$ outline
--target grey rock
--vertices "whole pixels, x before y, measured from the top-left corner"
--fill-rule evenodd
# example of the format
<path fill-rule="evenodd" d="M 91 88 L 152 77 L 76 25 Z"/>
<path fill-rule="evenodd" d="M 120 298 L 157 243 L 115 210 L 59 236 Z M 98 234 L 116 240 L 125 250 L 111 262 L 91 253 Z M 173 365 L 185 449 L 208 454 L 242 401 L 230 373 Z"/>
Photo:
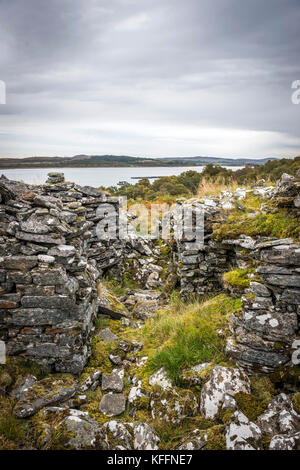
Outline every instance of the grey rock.
<path fill-rule="evenodd" d="M 33 234 L 25 232 L 17 231 L 15 235 L 16 238 L 21 240 L 39 243 L 53 244 L 62 245 L 60 244 L 65 244 L 65 238 L 58 235 L 54 233 L 52 234 L 47 235 Z"/>
<path fill-rule="evenodd" d="M 176 450 L 200 450 L 204 448 L 207 442 L 207 433 L 203 430 L 195 429 L 195 430 L 191 432 L 188 436 L 186 436 L 183 440 L 176 448 Z"/>
<path fill-rule="evenodd" d="M 261 415 L 257 418 L 257 423 L 263 433 L 269 436 L 273 436 L 280 433 L 289 434 L 293 434 L 300 431 L 300 417 L 295 411 L 291 400 L 289 396 L 283 393 L 281 393 L 272 400 L 268 406 L 267 410 Z"/>
<path fill-rule="evenodd" d="M 1 263 L 0 261 L 0 267 L 4 267 L 5 269 L 12 270 L 28 271 L 29 270 L 36 266 L 38 262 L 38 258 L 35 256 L 12 256 L 8 257 L 5 257 Z"/>
<path fill-rule="evenodd" d="M 259 450 L 259 446 L 261 437 L 261 432 L 260 428 L 248 419 L 242 412 L 236 411 L 233 415 L 230 423 L 227 427 L 226 432 L 226 446 L 227 450 Z"/>
<path fill-rule="evenodd" d="M 100 402 L 99 409 L 99 411 L 103 413 L 106 416 L 111 417 L 116 416 L 121 414 L 125 411 L 126 403 L 126 398 L 120 393 L 110 393 L 103 396 Z"/>
<path fill-rule="evenodd" d="M 102 430 L 104 437 L 103 442 L 107 450 L 157 450 L 160 440 L 153 429 L 147 423 L 139 423 L 135 424 L 131 423 L 116 421 L 113 420 L 106 423 L 102 426 Z"/>
<path fill-rule="evenodd" d="M 22 398 L 29 388 L 30 388 L 37 382 L 37 378 L 36 377 L 32 375 L 28 375 L 25 379 L 18 383 L 13 389 L 10 395 L 18 400 Z"/>
<path fill-rule="evenodd" d="M 78 450 L 99 450 L 103 448 L 102 445 L 103 434 L 101 428 L 97 422 L 88 415 L 88 413 L 73 409 L 69 410 L 70 415 L 65 418 L 64 419 L 57 428 L 58 433 L 61 428 L 62 434 L 71 435 L 64 447 Z"/>
<path fill-rule="evenodd" d="M 252 281 L 250 284 L 251 291 L 257 296 L 262 297 L 268 297 L 270 296 L 270 292 L 268 288 L 263 284 L 258 282 Z"/>
<path fill-rule="evenodd" d="M 217 415 L 219 407 L 223 402 L 225 395 L 233 396 L 237 393 L 241 392 L 246 393 L 250 393 L 250 383 L 248 377 L 244 373 L 237 369 L 232 369 L 220 366 L 215 366 L 212 370 L 210 380 L 204 384 L 201 392 L 200 403 L 200 409 L 202 414 L 207 418 L 213 418 Z"/>
<path fill-rule="evenodd" d="M 105 391 L 122 392 L 124 387 L 123 381 L 121 377 L 117 374 L 112 374 L 108 376 L 107 377 L 104 373 L 102 376 L 102 385 L 101 387 L 103 391 Z"/>
<path fill-rule="evenodd" d="M 300 442 L 300 432 L 297 433 L 292 435 L 276 435 L 271 439 L 269 447 L 269 450 L 297 450 Z"/>
<path fill-rule="evenodd" d="M 101 378 L 102 374 L 101 370 L 95 370 L 87 377 L 78 389 L 80 393 L 84 392 L 91 388 L 94 389 L 95 389 L 97 385 L 98 385 Z"/>
<path fill-rule="evenodd" d="M 67 274 L 66 273 L 64 269 L 60 268 L 51 268 L 43 269 L 39 268 L 38 270 L 33 270 L 32 269 L 31 274 L 33 281 L 34 284 L 47 286 L 52 285 L 58 285 L 65 284 L 68 280 Z"/>
<path fill-rule="evenodd" d="M 172 383 L 171 382 L 168 378 L 166 372 L 164 368 L 162 368 L 155 372 L 149 379 L 149 385 L 152 386 L 158 386 L 162 388 L 163 390 L 172 389 L 173 387 Z"/>
<path fill-rule="evenodd" d="M 97 336 L 102 339 L 103 339 L 106 344 L 110 342 L 110 341 L 114 341 L 118 340 L 118 337 L 114 334 L 111 332 L 109 328 L 105 328 L 99 332 Z"/>
<path fill-rule="evenodd" d="M 72 381 L 66 385 L 66 383 L 61 379 L 54 380 L 53 379 L 44 379 L 35 383 L 25 391 L 24 395 L 17 403 L 13 411 L 14 415 L 20 418 L 24 418 L 29 417 L 35 414 L 44 407 L 57 404 L 67 400 L 75 394 L 76 390 L 76 382 Z"/>
<path fill-rule="evenodd" d="M 76 254 L 76 250 L 74 246 L 72 245 L 59 245 L 55 247 L 53 247 L 49 250 L 48 254 L 52 256 L 56 256 L 65 258 L 66 257 L 72 257 Z"/>
<path fill-rule="evenodd" d="M 74 301 L 69 297 L 65 295 L 60 295 L 59 294 L 52 296 L 23 296 L 21 302 L 24 308 L 41 308 L 52 309 L 50 308 L 68 310 L 74 306 Z"/>

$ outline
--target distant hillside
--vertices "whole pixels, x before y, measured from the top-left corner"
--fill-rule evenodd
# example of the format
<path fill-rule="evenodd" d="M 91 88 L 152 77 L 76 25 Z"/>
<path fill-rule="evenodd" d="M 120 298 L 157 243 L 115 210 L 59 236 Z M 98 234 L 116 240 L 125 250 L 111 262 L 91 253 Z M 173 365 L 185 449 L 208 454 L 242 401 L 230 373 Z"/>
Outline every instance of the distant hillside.
<path fill-rule="evenodd" d="M 197 156 L 191 157 L 170 157 L 158 158 L 138 157 L 126 156 L 104 155 L 77 155 L 73 157 L 40 157 L 16 158 L 0 158 L 0 169 L 26 168 L 77 167 L 144 167 L 195 166 L 202 166 L 211 163 L 223 166 L 242 166 L 246 164 L 255 165 L 260 165 L 265 163 L 270 160 L 276 160 L 276 158 L 264 158 L 260 159 L 242 158 L 233 159 L 227 158 Z"/>

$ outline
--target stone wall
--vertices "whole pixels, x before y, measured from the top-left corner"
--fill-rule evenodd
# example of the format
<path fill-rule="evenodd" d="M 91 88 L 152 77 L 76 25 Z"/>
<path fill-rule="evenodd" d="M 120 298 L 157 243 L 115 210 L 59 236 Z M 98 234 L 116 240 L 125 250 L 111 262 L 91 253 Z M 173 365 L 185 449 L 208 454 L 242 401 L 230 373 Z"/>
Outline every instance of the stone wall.
<path fill-rule="evenodd" d="M 296 365 L 292 360 L 300 343 L 299 327 L 300 301 L 300 244 L 294 244 L 293 240 L 287 239 L 285 240 L 276 240 L 265 243 L 257 243 L 253 250 L 248 253 L 261 263 L 255 271 L 255 280 L 250 283 L 250 287 L 242 298 L 243 304 L 242 313 L 240 317 L 233 316 L 232 323 L 232 331 L 235 336 L 227 341 L 227 352 L 229 356 L 238 361 L 240 365 L 250 373 L 271 373 L 278 367 Z"/>
<path fill-rule="evenodd" d="M 228 340 L 226 351 L 229 356 L 235 360 L 250 373 L 270 373 L 279 367 L 300 364 L 300 337 L 299 326 L 300 304 L 300 246 L 291 239 L 279 239 L 258 237 L 254 239 L 244 235 L 235 240 L 227 240 L 217 242 L 211 238 L 213 222 L 225 216 L 221 209 L 231 209 L 235 206 L 242 208 L 243 190 L 238 190 L 234 195 L 224 191 L 221 197 L 201 200 L 199 205 L 204 212 L 204 233 L 205 245 L 195 250 L 192 242 L 177 242 L 177 270 L 180 282 L 182 295 L 193 293 L 202 295 L 211 292 L 224 291 L 223 273 L 229 271 L 235 267 L 244 268 L 256 266 L 255 274 L 249 275 L 254 279 L 242 297 L 242 314 L 232 318 L 231 326 L 233 337 Z M 300 212 L 300 174 L 295 177 L 284 174 L 274 187 L 253 189 L 253 193 L 271 199 L 275 207 L 287 208 L 299 218 Z"/>
<path fill-rule="evenodd" d="M 99 241 L 96 236 L 97 210 L 100 205 L 108 203 L 117 204 L 117 200 L 107 196 L 93 188 L 79 186 L 73 183 L 66 183 L 61 174 L 50 174 L 47 184 L 36 187 L 10 181 L 2 177 L 0 181 L 1 204 L 0 221 L 1 238 L 0 265 L 0 339 L 5 340 L 8 355 L 20 355 L 25 358 L 33 359 L 44 366 L 57 371 L 79 373 L 85 364 L 89 355 L 90 344 L 89 340 L 93 327 L 93 322 L 98 310 L 97 282 L 102 270 L 118 262 L 120 255 L 120 242 Z"/>

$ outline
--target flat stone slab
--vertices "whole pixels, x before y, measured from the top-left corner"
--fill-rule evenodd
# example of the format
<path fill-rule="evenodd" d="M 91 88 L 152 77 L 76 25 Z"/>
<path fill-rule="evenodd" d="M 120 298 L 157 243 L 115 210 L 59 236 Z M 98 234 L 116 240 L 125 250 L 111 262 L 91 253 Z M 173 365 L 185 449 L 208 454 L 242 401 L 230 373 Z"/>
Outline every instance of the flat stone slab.
<path fill-rule="evenodd" d="M 97 336 L 102 339 L 103 339 L 106 344 L 110 342 L 111 341 L 115 341 L 118 339 L 118 335 L 117 337 L 114 333 L 113 334 L 109 328 L 105 328 L 99 332 Z"/>
<path fill-rule="evenodd" d="M 24 395 L 17 403 L 12 413 L 19 418 L 26 418 L 34 415 L 42 408 L 60 403 L 69 399 L 76 393 L 76 383 L 71 377 L 67 380 L 61 379 L 54 380 L 53 378 L 46 378 L 34 383 L 26 389 Z"/>
<path fill-rule="evenodd" d="M 102 377 L 102 385 L 101 387 L 103 391 L 109 390 L 110 391 L 118 392 L 122 392 L 124 386 L 122 378 L 117 374 L 112 374 L 108 376 L 107 376 L 103 374 Z"/>
<path fill-rule="evenodd" d="M 99 409 L 105 416 L 111 417 L 119 415 L 125 411 L 126 403 L 126 399 L 124 395 L 120 393 L 110 393 L 103 396 L 100 402 Z"/>

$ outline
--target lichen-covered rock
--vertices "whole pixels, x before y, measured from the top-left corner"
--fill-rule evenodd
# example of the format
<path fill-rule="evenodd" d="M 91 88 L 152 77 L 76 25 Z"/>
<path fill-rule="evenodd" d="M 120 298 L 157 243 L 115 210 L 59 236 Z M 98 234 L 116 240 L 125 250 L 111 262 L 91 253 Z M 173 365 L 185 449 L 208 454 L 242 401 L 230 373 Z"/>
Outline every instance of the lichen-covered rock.
<path fill-rule="evenodd" d="M 70 375 L 64 379 L 56 379 L 53 377 L 46 378 L 34 383 L 24 391 L 24 393 L 15 406 L 13 411 L 15 416 L 19 418 L 26 418 L 35 414 L 44 407 L 61 403 L 69 399 L 75 394 L 77 385 L 74 379 Z"/>
<path fill-rule="evenodd" d="M 236 411 L 232 416 L 231 421 L 226 430 L 226 446 L 227 450 L 259 450 L 259 448 L 261 437 L 261 432 L 260 428 L 248 419 L 242 412 Z"/>
<path fill-rule="evenodd" d="M 104 374 L 102 376 L 102 383 L 101 387 L 103 391 L 123 392 L 124 385 L 123 381 L 119 374 L 115 373 L 114 373 L 108 376 Z"/>
<path fill-rule="evenodd" d="M 297 433 L 292 435 L 276 435 L 272 438 L 269 446 L 269 450 L 296 450 L 299 448 L 300 440 L 300 432 Z"/>
<path fill-rule="evenodd" d="M 159 437 L 155 434 L 154 430 L 148 424 L 144 423 L 139 423 L 133 426 L 133 431 L 134 437 L 133 448 L 136 450 L 158 450 L 158 445 L 160 441 Z"/>
<path fill-rule="evenodd" d="M 147 423 L 139 423 L 137 424 L 124 422 L 120 422 L 112 420 L 106 423 L 102 426 L 103 440 L 103 448 L 110 450 L 157 450 L 160 440 L 153 429 Z"/>
<path fill-rule="evenodd" d="M 33 375 L 29 375 L 25 378 L 20 381 L 19 380 L 11 392 L 11 396 L 17 399 L 18 400 L 22 399 L 22 398 L 29 388 L 30 388 L 37 382 L 37 378 Z"/>
<path fill-rule="evenodd" d="M 250 393 L 250 383 L 248 377 L 238 369 L 233 369 L 216 365 L 212 370 L 210 380 L 204 384 L 201 392 L 200 403 L 200 409 L 202 414 L 207 418 L 213 418 L 218 414 L 219 408 L 222 404 L 226 395 L 233 396 L 239 392 Z"/>
<path fill-rule="evenodd" d="M 197 385 L 201 385 L 205 379 L 203 372 L 205 370 L 209 368 L 210 367 L 210 363 L 203 363 L 194 366 L 189 369 L 187 369 L 183 370 L 180 376 L 180 379 L 182 383 L 187 385 L 190 386 Z"/>
<path fill-rule="evenodd" d="M 126 403 L 126 399 L 124 395 L 120 393 L 109 393 L 105 395 L 104 395 L 101 400 L 100 402 L 99 409 L 105 416 L 110 417 L 116 416 L 121 414 L 125 411 Z"/>
<path fill-rule="evenodd" d="M 111 332 L 109 328 L 105 328 L 99 332 L 97 336 L 102 339 L 105 343 L 109 343 L 111 341 L 115 341 L 119 338 L 115 334 Z"/>
<path fill-rule="evenodd" d="M 78 450 L 87 450 L 102 449 L 102 444 L 103 436 L 101 430 L 101 428 L 96 421 L 89 416 L 88 413 L 73 409 L 69 410 L 70 414 L 56 427 L 56 432 L 62 434 L 62 440 L 66 439 L 64 446 L 66 448 Z"/>
<path fill-rule="evenodd" d="M 263 433 L 269 436 L 273 436 L 277 434 L 286 434 L 290 435 L 300 431 L 300 415 L 295 410 L 291 398 L 284 393 L 277 396 L 270 402 L 266 411 L 257 418 L 257 423 Z"/>
<path fill-rule="evenodd" d="M 188 436 L 185 437 L 182 441 L 176 448 L 176 450 L 200 450 L 204 448 L 205 448 L 207 440 L 207 435 L 206 431 L 202 430 L 196 429 L 195 430 L 191 432 Z"/>
<path fill-rule="evenodd" d="M 173 390 L 168 388 L 164 390 L 162 389 L 152 392 L 150 396 L 150 406 L 152 419 L 158 419 L 158 420 L 174 424 L 178 424 L 186 418 L 190 416 L 194 416 L 198 411 L 198 403 L 196 398 L 192 392 L 188 390 L 182 390 L 173 388 Z"/>
<path fill-rule="evenodd" d="M 101 370 L 99 370 L 97 369 L 92 372 L 89 375 L 81 384 L 78 390 L 80 392 L 86 392 L 88 389 L 92 388 L 93 391 L 98 385 L 102 374 Z"/>
<path fill-rule="evenodd" d="M 152 386 L 158 386 L 165 390 L 173 388 L 171 381 L 168 378 L 166 372 L 164 368 L 162 368 L 155 372 L 149 379 L 149 385 Z"/>

